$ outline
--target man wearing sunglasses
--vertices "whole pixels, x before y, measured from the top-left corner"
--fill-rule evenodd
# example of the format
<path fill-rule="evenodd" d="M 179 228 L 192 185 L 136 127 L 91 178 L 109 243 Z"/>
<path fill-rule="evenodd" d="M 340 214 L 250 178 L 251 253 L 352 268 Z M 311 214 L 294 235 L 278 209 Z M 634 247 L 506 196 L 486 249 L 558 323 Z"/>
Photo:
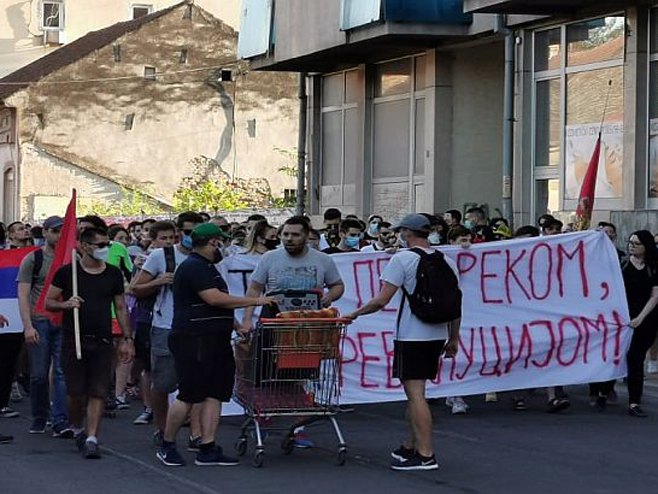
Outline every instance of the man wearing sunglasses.
<path fill-rule="evenodd" d="M 44 288 L 47 275 L 50 270 L 54 257 L 54 251 L 60 237 L 63 219 L 57 216 L 51 216 L 43 222 L 43 233 L 46 243 L 40 250 L 29 254 L 22 260 L 17 279 L 20 316 L 23 324 L 25 342 L 29 351 L 30 369 L 30 393 L 32 424 L 29 430 L 30 434 L 42 434 L 46 432 L 46 424 L 52 418 L 53 437 L 71 438 L 73 433 L 69 426 L 69 421 L 66 406 L 66 385 L 61 364 L 62 328 L 53 324 L 46 315 L 35 313 L 35 308 Z M 49 373 L 52 365 L 52 391 L 50 387 Z"/>
<path fill-rule="evenodd" d="M 123 335 L 119 350 L 122 361 L 130 362 L 134 355 L 133 339 L 124 297 L 123 276 L 120 269 L 105 262 L 110 243 L 106 231 L 95 228 L 86 228 L 80 235 L 80 252 L 83 258 L 73 260 L 77 265 L 78 295 L 73 294 L 73 273 L 72 264 L 64 265 L 56 272 L 46 297 L 46 309 L 50 311 L 63 311 L 62 365 L 66 379 L 70 419 L 78 447 L 86 459 L 100 458 L 97 436 L 104 409 L 104 401 L 109 392 L 114 350 L 112 342 L 112 306 L 114 306 L 117 319 Z M 79 317 L 82 354 L 82 360 L 77 360 L 74 335 L 74 308 L 79 308 Z M 86 414 L 86 433 L 83 426 Z"/>
<path fill-rule="evenodd" d="M 146 260 L 134 283 L 133 292 L 137 298 L 146 298 L 156 294 L 156 300 L 152 311 L 153 318 L 151 332 L 151 404 L 153 411 L 153 418 L 157 429 L 154 435 L 154 442 L 159 446 L 162 440 L 169 406 L 168 395 L 177 389 L 178 383 L 173 357 L 168 347 L 168 338 L 172 327 L 174 307 L 173 282 L 175 269 L 190 255 L 192 248 L 191 233 L 196 226 L 203 223 L 203 219 L 199 214 L 192 212 L 180 213 L 176 221 L 180 242 L 172 248 L 161 248 L 153 250 Z M 195 436 L 200 435 L 195 423 L 191 434 Z"/>

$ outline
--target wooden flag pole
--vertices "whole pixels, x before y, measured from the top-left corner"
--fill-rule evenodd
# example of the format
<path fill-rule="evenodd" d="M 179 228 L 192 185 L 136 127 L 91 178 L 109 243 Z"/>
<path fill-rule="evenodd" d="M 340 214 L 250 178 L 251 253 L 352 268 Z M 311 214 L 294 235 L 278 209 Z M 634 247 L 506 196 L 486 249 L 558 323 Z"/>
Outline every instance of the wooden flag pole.
<path fill-rule="evenodd" d="M 74 330 L 76 354 L 78 360 L 82 360 L 81 346 L 80 325 L 79 308 L 73 308 Z M 71 258 L 72 260 L 72 288 L 73 296 L 78 297 L 78 277 L 77 273 L 78 269 L 77 262 L 77 254 L 76 249 L 73 249 Z"/>

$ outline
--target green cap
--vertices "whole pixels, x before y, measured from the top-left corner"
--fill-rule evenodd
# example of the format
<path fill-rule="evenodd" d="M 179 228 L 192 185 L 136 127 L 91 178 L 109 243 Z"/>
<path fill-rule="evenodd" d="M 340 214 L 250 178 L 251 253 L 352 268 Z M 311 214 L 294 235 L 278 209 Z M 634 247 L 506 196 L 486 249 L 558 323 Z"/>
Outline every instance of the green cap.
<path fill-rule="evenodd" d="M 211 223 L 204 223 L 196 227 L 193 231 L 191 235 L 193 239 L 208 238 L 229 238 L 228 234 L 216 225 Z"/>

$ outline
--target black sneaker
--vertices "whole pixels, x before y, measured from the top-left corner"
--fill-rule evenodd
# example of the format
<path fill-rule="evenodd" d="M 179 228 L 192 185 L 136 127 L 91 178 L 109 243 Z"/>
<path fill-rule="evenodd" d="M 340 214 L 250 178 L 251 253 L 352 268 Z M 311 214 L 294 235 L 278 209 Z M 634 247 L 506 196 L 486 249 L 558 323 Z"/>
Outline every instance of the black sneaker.
<path fill-rule="evenodd" d="M 82 452 L 83 448 L 84 448 L 87 437 L 87 435 L 84 431 L 74 436 L 75 443 L 78 450 Z"/>
<path fill-rule="evenodd" d="M 163 444 L 164 436 L 164 432 L 160 430 L 158 430 L 153 433 L 152 440 L 153 443 L 156 448 L 161 448 Z"/>
<path fill-rule="evenodd" d="M 52 436 L 56 438 L 66 439 L 70 439 L 74 437 L 74 433 L 72 429 L 68 425 L 64 424 L 55 424 L 52 429 Z"/>
<path fill-rule="evenodd" d="M 175 446 L 161 446 L 156 453 L 156 457 L 166 466 L 185 466 L 186 462 L 178 452 Z"/>
<path fill-rule="evenodd" d="M 195 437 L 195 438 L 190 436 L 188 440 L 188 442 L 187 451 L 192 452 L 199 452 L 202 439 L 201 436 Z"/>
<path fill-rule="evenodd" d="M 599 395 L 598 397 L 597 395 L 595 406 L 597 411 L 599 412 L 603 412 L 606 410 L 607 406 L 607 398 L 608 397 Z"/>
<path fill-rule="evenodd" d="M 30 427 L 29 432 L 31 434 L 44 434 L 46 431 L 46 420 L 44 419 L 34 419 Z"/>
<path fill-rule="evenodd" d="M 640 418 L 644 418 L 648 417 L 648 416 L 639 405 L 630 405 L 628 409 L 628 414 L 634 417 Z"/>
<path fill-rule="evenodd" d="M 215 447 L 215 448 L 207 452 L 200 451 L 197 455 L 195 461 L 195 465 L 200 466 L 235 466 L 239 465 L 239 459 L 230 457 L 224 455 L 221 447 Z"/>
<path fill-rule="evenodd" d="M 13 442 L 13 436 L 9 435 L 0 434 L 0 444 L 8 444 L 12 442 Z"/>
<path fill-rule="evenodd" d="M 392 470 L 405 471 L 418 471 L 435 470 L 439 468 L 438 464 L 434 455 L 430 457 L 424 457 L 419 454 L 415 454 L 412 458 L 402 461 L 394 461 L 391 465 Z"/>
<path fill-rule="evenodd" d="M 85 459 L 100 459 L 101 457 L 99 446 L 96 442 L 86 440 L 82 448 L 82 454 Z"/>
<path fill-rule="evenodd" d="M 410 448 L 406 448 L 403 444 L 401 446 L 391 452 L 391 457 L 395 460 L 402 462 L 409 460 L 415 456 L 415 450 Z"/>

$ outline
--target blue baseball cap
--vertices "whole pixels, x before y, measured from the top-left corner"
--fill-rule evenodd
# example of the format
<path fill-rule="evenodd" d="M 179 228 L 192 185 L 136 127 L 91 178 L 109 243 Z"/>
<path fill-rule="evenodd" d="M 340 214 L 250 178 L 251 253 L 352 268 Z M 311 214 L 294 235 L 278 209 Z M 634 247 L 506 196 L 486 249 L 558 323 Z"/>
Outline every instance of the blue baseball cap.
<path fill-rule="evenodd" d="M 393 229 L 398 232 L 401 229 L 407 229 L 413 231 L 429 233 L 431 229 L 430 222 L 427 217 L 421 214 L 416 213 L 405 216 Z"/>

